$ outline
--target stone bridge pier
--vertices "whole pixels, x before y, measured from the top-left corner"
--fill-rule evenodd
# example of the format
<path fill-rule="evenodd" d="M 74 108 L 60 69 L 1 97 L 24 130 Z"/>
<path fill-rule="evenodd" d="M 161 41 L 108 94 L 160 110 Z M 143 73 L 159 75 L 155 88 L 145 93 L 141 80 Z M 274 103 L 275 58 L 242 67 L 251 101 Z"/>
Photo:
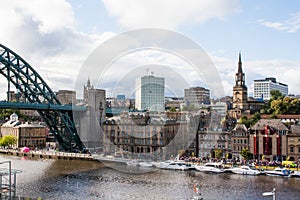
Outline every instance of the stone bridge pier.
<path fill-rule="evenodd" d="M 106 113 L 105 109 L 106 101 L 106 94 L 105 90 L 99 89 L 94 89 L 90 84 L 88 80 L 88 85 L 84 87 L 84 103 L 86 104 L 87 110 L 86 112 L 81 112 L 78 120 L 78 117 L 76 121 L 80 120 L 79 121 L 79 125 L 78 129 L 81 140 L 87 149 L 88 148 L 96 149 L 101 152 L 103 148 L 103 136 L 102 125 L 105 119 Z"/>

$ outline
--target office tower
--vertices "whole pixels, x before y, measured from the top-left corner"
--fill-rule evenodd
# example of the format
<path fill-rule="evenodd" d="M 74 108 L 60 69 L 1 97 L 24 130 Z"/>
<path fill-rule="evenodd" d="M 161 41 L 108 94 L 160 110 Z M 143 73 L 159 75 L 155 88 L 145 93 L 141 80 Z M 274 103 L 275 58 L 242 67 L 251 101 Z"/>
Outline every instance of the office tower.
<path fill-rule="evenodd" d="M 258 99 L 269 100 L 270 100 L 271 97 L 270 92 L 273 90 L 277 90 L 281 92 L 283 96 L 284 95 L 287 96 L 288 94 L 288 85 L 281 83 L 276 81 L 276 78 L 270 77 L 271 78 L 267 78 L 258 80 L 254 80 L 254 98 Z"/>
<path fill-rule="evenodd" d="M 151 75 L 147 75 L 136 79 L 136 83 L 135 102 L 135 108 L 139 110 L 159 111 L 163 111 L 165 110 L 164 105 L 164 89 L 165 83 L 164 78 L 160 77 L 155 77 L 152 73 Z"/>

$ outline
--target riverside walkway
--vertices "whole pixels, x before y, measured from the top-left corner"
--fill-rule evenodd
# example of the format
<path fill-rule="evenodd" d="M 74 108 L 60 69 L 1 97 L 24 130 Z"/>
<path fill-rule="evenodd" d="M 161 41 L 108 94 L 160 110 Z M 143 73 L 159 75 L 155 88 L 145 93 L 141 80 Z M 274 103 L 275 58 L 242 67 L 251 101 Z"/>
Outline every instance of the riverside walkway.
<path fill-rule="evenodd" d="M 34 151 L 36 150 L 32 150 L 28 152 L 22 152 L 17 150 L 9 149 L 0 149 L 0 153 L 3 154 L 18 156 L 22 157 L 23 156 L 31 158 L 44 159 L 54 159 L 73 160 L 79 160 L 94 161 L 94 157 L 89 154 L 77 153 L 71 153 L 54 151 L 40 150 Z"/>

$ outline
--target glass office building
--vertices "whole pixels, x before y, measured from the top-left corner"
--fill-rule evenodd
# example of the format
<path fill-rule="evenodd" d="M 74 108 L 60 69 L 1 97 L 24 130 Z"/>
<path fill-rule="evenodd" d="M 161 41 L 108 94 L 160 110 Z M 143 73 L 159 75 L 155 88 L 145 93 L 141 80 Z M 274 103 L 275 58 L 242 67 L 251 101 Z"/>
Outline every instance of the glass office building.
<path fill-rule="evenodd" d="M 136 83 L 135 102 L 135 108 L 139 110 L 159 111 L 163 111 L 165 110 L 164 101 L 164 92 L 165 82 L 164 78 L 160 77 L 156 77 L 152 75 L 147 75 L 136 79 Z"/>

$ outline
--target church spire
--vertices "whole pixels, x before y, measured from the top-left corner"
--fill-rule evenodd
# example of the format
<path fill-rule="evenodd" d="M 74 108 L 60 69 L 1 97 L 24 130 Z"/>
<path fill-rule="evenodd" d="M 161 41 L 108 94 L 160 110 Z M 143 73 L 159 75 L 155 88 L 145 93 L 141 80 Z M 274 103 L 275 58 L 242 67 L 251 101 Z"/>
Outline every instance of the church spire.
<path fill-rule="evenodd" d="M 238 73 L 242 73 L 242 67 L 241 56 L 241 52 L 239 52 L 239 56 L 238 69 Z"/>
<path fill-rule="evenodd" d="M 91 86 L 90 82 L 90 78 L 88 77 L 87 83 L 87 87 L 90 88 Z"/>
<path fill-rule="evenodd" d="M 241 55 L 241 51 L 239 54 L 238 68 L 238 72 L 236 74 L 236 86 L 239 86 L 246 87 L 245 84 L 245 74 L 243 73 L 242 66 Z"/>

